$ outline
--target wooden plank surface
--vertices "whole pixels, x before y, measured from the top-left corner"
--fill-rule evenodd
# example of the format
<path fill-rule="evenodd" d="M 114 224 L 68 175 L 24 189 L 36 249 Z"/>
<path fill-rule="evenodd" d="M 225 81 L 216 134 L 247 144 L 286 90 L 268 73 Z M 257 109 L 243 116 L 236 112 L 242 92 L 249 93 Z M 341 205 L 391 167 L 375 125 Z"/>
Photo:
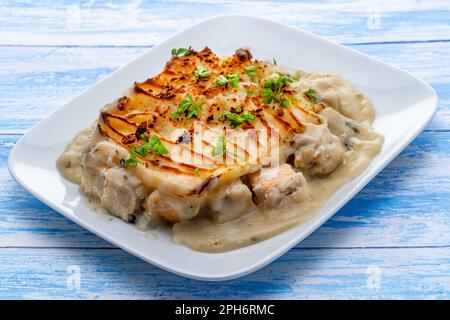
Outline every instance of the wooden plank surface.
<path fill-rule="evenodd" d="M 335 248 L 437 246 L 450 245 L 450 211 L 448 207 L 448 190 L 450 190 L 450 165 L 448 158 L 450 143 L 450 135 L 446 132 L 426 132 L 421 135 L 362 191 L 329 221 L 298 246 L 314 248 L 322 247 Z M 2 211 L 0 218 L 0 247 L 109 247 L 110 245 L 66 219 L 37 200 L 25 191 L 9 176 L 6 166 L 6 156 L 18 136 L 14 135 L 2 135 L 0 139 L 0 182 L 3 187 L 0 190 L 0 207 Z"/>
<path fill-rule="evenodd" d="M 191 280 L 170 274 L 142 261 L 120 249 L 4 249 L 0 251 L 0 296 L 4 298 L 46 298 L 131 299 L 266 299 L 270 298 L 289 299 L 361 299 L 404 298 L 417 299 L 450 298 L 450 247 L 424 249 L 415 248 L 401 249 L 294 249 L 263 269 L 241 279 L 211 283 Z"/>
<path fill-rule="evenodd" d="M 119 67 L 141 55 L 148 48 L 102 48 L 20 47 L 1 47 L 0 54 L 0 104 L 3 111 L 0 115 L 0 133 L 10 132 L 22 133 L 50 113 L 62 106 L 76 95 Z M 372 45 L 355 45 L 350 47 L 373 56 L 422 78 L 433 86 L 440 98 L 440 102 L 437 115 L 427 130 L 442 130 L 450 127 L 450 63 L 450 42 L 441 43 L 416 43 Z"/>
<path fill-rule="evenodd" d="M 390 298 L 450 298 L 450 74 L 450 2 L 444 0 L 416 1 L 268 1 L 192 0 L 152 1 L 148 0 L 126 1 L 89 0 L 83 1 L 18 1 L 4 0 L 0 5 L 0 160 L 0 298 L 122 298 L 126 299 L 163 298 L 232 298 L 239 299 L 262 298 Z M 17 139 L 34 124 L 97 81 L 159 42 L 182 29 L 210 16 L 233 13 L 246 14 L 268 18 L 289 24 L 342 43 L 417 75 L 430 83 L 439 95 L 439 109 L 433 121 L 417 139 L 360 193 L 328 222 L 295 248 L 270 265 L 255 273 L 237 280 L 213 284 L 190 280 L 175 276 L 150 265 L 116 248 L 67 220 L 34 198 L 12 180 L 7 170 L 7 156 Z M 80 287 L 71 282 L 79 270 Z"/>
<path fill-rule="evenodd" d="M 91 46 L 106 45 L 127 45 L 136 46 L 156 44 L 179 31 L 209 17 L 224 14 L 240 14 L 263 17 L 288 24 L 339 42 L 352 43 L 368 42 L 449 40 L 450 30 L 448 19 L 450 12 L 450 4 L 447 0 L 421 1 L 408 0 L 346 1 L 262 1 L 224 0 L 158 1 L 144 0 L 122 1 L 91 0 L 74 2 L 69 0 L 61 1 L 20 1 L 3 0 L 0 6 L 0 44 L 51 45 L 87 45 Z"/>

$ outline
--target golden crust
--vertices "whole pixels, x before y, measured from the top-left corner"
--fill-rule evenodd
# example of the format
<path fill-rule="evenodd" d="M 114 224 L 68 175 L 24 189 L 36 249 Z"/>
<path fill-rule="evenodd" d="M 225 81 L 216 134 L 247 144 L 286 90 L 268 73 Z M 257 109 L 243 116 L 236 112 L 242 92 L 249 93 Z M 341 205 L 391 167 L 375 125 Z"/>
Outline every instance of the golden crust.
<path fill-rule="evenodd" d="M 193 182 L 190 194 L 202 192 L 212 179 L 228 181 L 247 173 L 257 170 L 261 165 L 264 154 L 256 159 L 256 163 L 249 164 L 241 160 L 249 158 L 248 151 L 230 139 L 229 145 L 239 156 L 233 161 L 224 163 L 223 159 L 214 158 L 211 154 L 218 136 L 201 137 L 202 151 L 196 151 L 191 141 L 196 132 L 195 121 L 200 122 L 203 129 L 218 133 L 231 128 L 229 120 L 223 119 L 224 110 L 233 112 L 238 108 L 255 116 L 256 120 L 242 125 L 239 129 L 252 138 L 254 143 L 260 147 L 262 143 L 255 129 L 265 129 L 268 133 L 268 140 L 274 130 L 279 132 L 282 139 L 298 132 L 302 132 L 304 128 L 303 122 L 321 123 L 321 119 L 316 112 L 321 110 L 319 106 L 315 105 L 306 98 L 299 98 L 295 91 L 287 87 L 283 89 L 284 96 L 292 101 L 287 109 L 271 104 L 264 104 L 260 94 L 264 84 L 264 80 L 274 72 L 273 66 L 254 59 L 247 49 L 239 49 L 231 57 L 219 58 L 207 47 L 200 51 L 192 51 L 189 55 L 172 57 L 161 73 L 141 83 L 136 83 L 131 93 L 119 99 L 115 104 L 105 107 L 100 116 L 98 128 L 102 136 L 127 149 L 138 146 L 141 133 L 159 137 L 170 153 L 166 155 L 159 155 L 151 153 L 144 157 L 138 156 L 140 162 L 148 169 L 168 174 L 189 176 Z M 187 119 L 183 116 L 175 121 L 171 116 L 177 109 L 181 101 L 185 100 L 190 95 L 196 101 L 203 101 L 202 110 L 197 116 Z M 215 82 L 218 76 L 227 76 L 239 73 L 239 88 L 234 88 L 231 84 L 218 86 Z M 210 75 L 203 78 L 197 78 L 194 73 L 200 66 L 210 71 Z M 188 160 L 174 159 L 173 155 L 181 150 L 189 154 Z M 250 77 L 243 69 L 249 66 L 256 66 L 255 76 Z M 187 143 L 182 136 L 174 137 L 174 132 L 181 132 L 188 137 Z"/>

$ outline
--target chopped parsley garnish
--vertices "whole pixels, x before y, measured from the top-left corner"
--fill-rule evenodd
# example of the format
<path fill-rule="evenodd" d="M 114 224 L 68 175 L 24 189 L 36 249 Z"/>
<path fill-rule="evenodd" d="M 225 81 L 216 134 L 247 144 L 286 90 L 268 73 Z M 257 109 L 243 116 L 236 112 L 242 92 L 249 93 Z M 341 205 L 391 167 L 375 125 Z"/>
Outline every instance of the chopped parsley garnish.
<path fill-rule="evenodd" d="M 126 160 L 121 160 L 121 165 L 125 168 L 135 168 L 138 166 L 139 162 L 136 155 L 137 154 L 144 157 L 151 153 L 155 153 L 159 155 L 163 155 L 169 153 L 169 152 L 166 148 L 162 143 L 158 137 L 154 136 L 148 138 L 145 134 L 141 134 L 140 139 L 146 143 L 141 144 L 136 147 L 130 147 L 130 157 Z"/>
<path fill-rule="evenodd" d="M 288 99 L 281 99 L 280 103 L 280 107 L 288 107 L 290 104 L 290 100 Z"/>
<path fill-rule="evenodd" d="M 179 49 L 173 48 L 171 51 L 172 56 L 187 56 L 193 51 L 190 45 L 189 48 L 177 48 Z"/>
<path fill-rule="evenodd" d="M 256 118 L 256 116 L 248 112 L 243 112 L 240 114 L 232 113 L 228 111 L 225 111 L 224 115 L 231 123 L 231 128 L 235 128 L 244 123 L 254 121 Z"/>
<path fill-rule="evenodd" d="M 176 111 L 172 113 L 171 118 L 172 120 L 176 120 L 180 118 L 183 114 L 185 115 L 186 119 L 189 119 L 193 117 L 193 116 L 197 117 L 199 113 L 200 113 L 202 109 L 201 107 L 204 103 L 204 101 L 194 101 L 191 95 L 188 95 L 185 100 L 181 101 L 178 106 Z"/>
<path fill-rule="evenodd" d="M 220 157 L 227 153 L 226 144 L 226 140 L 224 136 L 225 135 L 220 135 L 217 142 L 216 146 L 212 149 L 211 155 L 214 157 Z"/>
<path fill-rule="evenodd" d="M 262 102 L 265 104 L 270 104 L 274 102 L 278 102 L 277 96 L 273 91 L 272 89 L 267 88 L 263 88 L 260 93 L 261 93 L 261 95 L 264 99 Z"/>
<path fill-rule="evenodd" d="M 211 71 L 203 67 L 199 67 L 198 69 L 194 71 L 194 74 L 197 80 L 204 78 L 210 77 Z"/>
<path fill-rule="evenodd" d="M 123 167 L 126 168 L 135 168 L 137 167 L 139 162 L 136 157 L 136 149 L 133 147 L 131 147 L 130 150 L 130 158 L 124 161 L 123 163 Z"/>
<path fill-rule="evenodd" d="M 239 73 L 235 73 L 235 74 L 227 76 L 227 77 L 229 80 L 233 88 L 237 88 L 239 87 L 239 83 L 240 75 Z"/>
<path fill-rule="evenodd" d="M 290 103 L 289 99 L 285 99 L 282 92 L 283 88 L 289 83 L 293 82 L 292 78 L 282 73 L 278 73 L 278 78 L 275 80 L 264 80 L 264 87 L 261 91 L 261 95 L 264 99 L 261 103 L 267 104 L 276 103 L 280 103 L 280 107 L 287 107 Z"/>
<path fill-rule="evenodd" d="M 149 138 L 143 134 L 142 134 L 140 138 L 146 142 L 136 147 L 135 152 L 144 157 L 148 155 L 150 153 L 155 153 L 159 155 L 163 155 L 169 153 L 169 152 L 158 137 L 154 136 L 153 136 Z"/>
<path fill-rule="evenodd" d="M 244 67 L 244 71 L 250 78 L 254 78 L 252 77 L 256 76 L 256 71 L 258 68 L 258 66 L 247 66 L 249 67 Z"/>
<path fill-rule="evenodd" d="M 247 95 L 250 97 L 254 96 L 255 92 L 253 91 L 249 91 L 248 90 Z"/>
<path fill-rule="evenodd" d="M 289 76 L 282 73 L 278 72 L 278 78 L 275 80 L 265 80 L 264 82 L 264 86 L 265 88 L 269 88 L 277 92 L 281 92 L 281 91 L 288 83 L 292 83 L 293 79 Z"/>
<path fill-rule="evenodd" d="M 220 135 L 218 138 L 218 140 L 216 146 L 213 148 L 211 153 L 213 157 L 218 158 L 222 157 L 227 154 L 234 156 L 234 157 L 242 159 L 241 157 L 236 154 L 231 152 L 227 150 L 226 143 L 227 145 L 224 135 Z M 245 158 L 242 160 L 246 160 Z"/>
<path fill-rule="evenodd" d="M 239 86 L 240 73 L 235 73 L 235 74 L 229 75 L 220 75 L 220 76 L 216 78 L 215 84 L 216 86 L 220 86 L 224 85 L 227 86 L 230 82 L 233 88 L 238 88 Z"/>
<path fill-rule="evenodd" d="M 228 84 L 228 80 L 224 75 L 220 75 L 220 76 L 216 78 L 215 83 L 216 87 L 217 86 L 227 85 Z"/>
<path fill-rule="evenodd" d="M 313 88 L 309 88 L 308 90 L 303 93 L 315 104 L 316 104 L 322 101 L 321 100 L 315 96 L 316 92 Z"/>
<path fill-rule="evenodd" d="M 194 170 L 194 174 L 198 177 L 200 176 L 200 172 L 199 168 L 197 168 Z"/>

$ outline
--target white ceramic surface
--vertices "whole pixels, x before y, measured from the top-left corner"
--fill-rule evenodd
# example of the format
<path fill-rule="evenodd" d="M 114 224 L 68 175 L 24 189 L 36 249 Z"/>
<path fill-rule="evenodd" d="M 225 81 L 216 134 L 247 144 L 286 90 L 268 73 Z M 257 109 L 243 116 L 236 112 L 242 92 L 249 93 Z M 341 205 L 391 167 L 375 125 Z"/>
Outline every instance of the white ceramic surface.
<path fill-rule="evenodd" d="M 305 238 L 327 220 L 356 194 L 419 134 L 431 119 L 436 110 L 437 98 L 431 87 L 424 82 L 408 74 L 365 55 L 297 29 L 262 19 L 242 16 L 224 16 L 202 22 L 178 34 L 150 50 L 139 58 L 114 72 L 38 124 L 20 139 L 9 155 L 9 168 L 13 177 L 37 198 L 68 218 L 108 241 L 150 263 L 177 274 L 196 279 L 209 280 L 222 280 L 235 278 L 252 272 L 271 262 Z M 142 232 L 118 219 L 95 213 L 88 207 L 78 191 L 78 186 L 63 179 L 56 169 L 56 160 L 76 133 L 90 125 L 97 118 L 100 107 L 119 97 L 136 81 L 142 81 L 160 72 L 168 59 L 172 48 L 185 47 L 190 45 L 197 50 L 207 46 L 219 54 L 230 54 L 240 47 L 249 47 L 256 58 L 261 59 L 274 57 L 283 66 L 341 74 L 371 99 L 377 110 L 375 129 L 385 135 L 385 142 L 381 152 L 361 175 L 340 189 L 312 219 L 273 238 L 241 249 L 219 254 L 200 253 L 172 243 L 169 234 L 163 231 L 156 231 L 157 239 L 152 240 Z"/>

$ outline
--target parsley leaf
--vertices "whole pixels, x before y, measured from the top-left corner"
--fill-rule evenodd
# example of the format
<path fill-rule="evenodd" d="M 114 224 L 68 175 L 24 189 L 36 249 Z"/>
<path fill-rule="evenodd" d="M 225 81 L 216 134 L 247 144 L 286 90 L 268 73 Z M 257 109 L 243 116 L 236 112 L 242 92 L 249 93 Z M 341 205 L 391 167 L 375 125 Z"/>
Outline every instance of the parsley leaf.
<path fill-rule="evenodd" d="M 233 88 L 238 88 L 239 86 L 240 73 L 235 73 L 235 74 L 229 75 L 220 75 L 220 76 L 216 78 L 215 84 L 216 86 L 220 86 L 224 85 L 227 86 L 230 82 Z"/>
<path fill-rule="evenodd" d="M 254 121 L 256 118 L 256 116 L 248 112 L 244 112 L 240 114 L 232 113 L 228 111 L 225 111 L 224 115 L 231 123 L 231 128 L 235 128 L 244 123 Z"/>
<path fill-rule="evenodd" d="M 135 152 L 144 157 L 148 155 L 150 153 L 155 153 L 159 155 L 163 155 L 169 153 L 169 152 L 158 137 L 154 136 L 153 136 L 149 138 L 145 135 L 141 135 L 141 138 L 146 142 L 136 147 Z"/>
<path fill-rule="evenodd" d="M 223 134 L 219 136 L 218 139 L 216 146 L 213 148 L 211 153 L 213 157 L 217 158 L 222 157 L 227 154 L 234 156 L 235 158 L 239 158 L 245 161 L 246 160 L 248 159 L 244 158 L 243 158 L 238 155 L 227 150 L 226 144 L 227 146 L 226 140 Z"/>
<path fill-rule="evenodd" d="M 249 67 L 244 67 L 244 72 L 251 78 L 252 78 L 256 75 L 256 71 L 258 68 L 258 66 L 247 66 Z"/>
<path fill-rule="evenodd" d="M 195 116 L 196 117 L 198 117 L 199 114 L 202 110 L 201 104 L 195 103 L 188 108 L 188 110 L 187 114 L 185 114 L 187 119 L 189 119 Z"/>
<path fill-rule="evenodd" d="M 181 101 L 178 106 L 176 111 L 171 114 L 171 119 L 173 120 L 177 120 L 184 114 L 187 120 L 195 116 L 196 118 L 202 109 L 201 106 L 206 102 L 202 101 L 194 101 L 191 95 L 188 95 L 185 100 Z"/>
<path fill-rule="evenodd" d="M 237 88 L 239 87 L 239 83 L 240 75 L 239 73 L 236 73 L 228 76 L 227 77 L 231 84 L 233 88 Z"/>
<path fill-rule="evenodd" d="M 269 88 L 278 92 L 279 93 L 288 83 L 292 83 L 293 79 L 289 76 L 282 73 L 278 72 L 278 78 L 275 80 L 265 80 L 264 82 L 264 86 L 265 88 Z"/>
<path fill-rule="evenodd" d="M 227 85 L 228 84 L 228 80 L 224 75 L 220 75 L 220 76 L 216 78 L 215 83 L 216 87 L 217 86 Z"/>
<path fill-rule="evenodd" d="M 146 142 L 150 141 L 149 140 L 149 139 L 143 132 L 139 137 L 140 139 Z"/>
<path fill-rule="evenodd" d="M 261 95 L 264 99 L 262 102 L 265 104 L 269 104 L 278 102 L 276 95 L 271 88 L 263 88 L 260 93 Z"/>
<path fill-rule="evenodd" d="M 210 76 L 211 72 L 211 71 L 203 67 L 199 67 L 198 69 L 194 71 L 194 74 L 197 80 L 201 79 L 202 78 L 206 78 Z"/>
<path fill-rule="evenodd" d="M 187 56 L 192 53 L 193 50 L 192 49 L 190 45 L 189 48 L 177 48 L 179 49 L 173 48 L 171 51 L 172 56 Z"/>
<path fill-rule="evenodd" d="M 316 104 L 322 101 L 321 100 L 315 96 L 316 92 L 313 88 L 309 88 L 308 90 L 303 93 L 315 104 Z"/>
<path fill-rule="evenodd" d="M 226 140 L 223 134 L 218 137 L 218 140 L 216 145 L 212 150 L 211 155 L 214 157 L 220 157 L 227 153 L 226 144 Z"/>
<path fill-rule="evenodd" d="M 278 78 L 275 80 L 264 80 L 264 88 L 260 91 L 261 95 L 264 99 L 262 102 L 265 104 L 276 103 L 280 103 L 280 107 L 287 107 L 290 103 L 288 99 L 284 99 L 282 91 L 285 86 L 289 83 L 293 82 L 292 78 L 282 73 L 278 73 Z"/>
<path fill-rule="evenodd" d="M 290 100 L 288 99 L 282 99 L 280 102 L 280 107 L 288 107 L 290 104 Z"/>
<path fill-rule="evenodd" d="M 200 172 L 199 168 L 195 168 L 194 173 L 198 178 L 200 176 Z"/>
<path fill-rule="evenodd" d="M 247 94 L 249 97 L 250 97 L 254 96 L 255 92 L 251 90 L 252 91 L 248 91 Z"/>
<path fill-rule="evenodd" d="M 136 149 L 133 147 L 131 147 L 130 150 L 130 158 L 123 162 L 123 167 L 126 168 L 135 168 L 137 167 L 139 162 L 136 157 Z"/>

